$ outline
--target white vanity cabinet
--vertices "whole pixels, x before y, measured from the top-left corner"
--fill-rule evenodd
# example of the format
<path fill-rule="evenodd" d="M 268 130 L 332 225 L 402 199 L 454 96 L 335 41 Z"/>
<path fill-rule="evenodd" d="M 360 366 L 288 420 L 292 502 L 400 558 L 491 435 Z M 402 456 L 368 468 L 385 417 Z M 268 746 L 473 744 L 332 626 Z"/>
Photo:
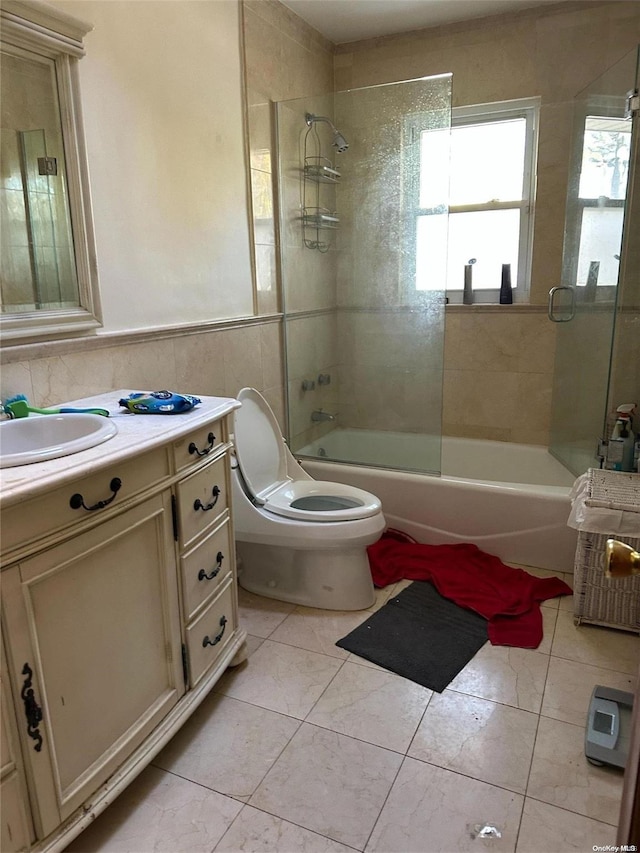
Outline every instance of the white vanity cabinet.
<path fill-rule="evenodd" d="M 63 460 L 7 470 L 35 476 L 33 490 L 4 509 L 2 571 L 1 599 L 3 631 L 11 696 L 5 698 L 17 725 L 24 773 L 18 764 L 4 775 L 22 781 L 8 795 L 12 812 L 25 814 L 23 823 L 12 817 L 17 842 L 6 850 L 61 850 L 146 765 L 192 712 L 228 666 L 242 661 L 246 635 L 238 626 L 234 544 L 230 500 L 228 419 L 236 401 L 205 397 L 203 406 L 183 416 L 122 416 L 117 418 L 118 436 L 102 446 L 66 459 L 78 469 L 72 477 Z M 80 458 L 89 454 L 91 471 L 79 467 Z M 46 491 L 36 474 L 45 467 Z M 2 813 L 7 809 L 3 774 Z"/>
<path fill-rule="evenodd" d="M 0 710 L 0 850 L 4 853 L 16 853 L 27 849 L 34 838 L 33 826 L 30 818 L 25 778 L 23 770 L 16 721 L 5 676 L 7 671 L 4 648 L 0 638 L 1 649 Z"/>

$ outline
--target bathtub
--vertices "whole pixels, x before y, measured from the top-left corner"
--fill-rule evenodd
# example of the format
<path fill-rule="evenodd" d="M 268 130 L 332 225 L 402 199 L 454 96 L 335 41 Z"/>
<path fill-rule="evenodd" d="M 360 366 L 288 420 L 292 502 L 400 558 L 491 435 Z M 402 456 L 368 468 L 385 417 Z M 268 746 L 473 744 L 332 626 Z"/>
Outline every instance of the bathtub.
<path fill-rule="evenodd" d="M 444 437 L 442 441 L 442 475 L 438 476 L 415 472 L 415 459 L 437 458 L 437 440 L 430 436 L 351 429 L 337 429 L 294 454 L 313 478 L 352 484 L 380 496 L 388 525 L 406 532 L 419 541 L 432 544 L 470 542 L 507 562 L 572 573 L 577 537 L 576 531 L 566 526 L 570 509 L 569 490 L 575 478 L 542 447 L 502 442 Z M 374 467 L 364 461 L 381 458 L 395 468 Z M 325 458 L 345 460 L 339 463 Z"/>

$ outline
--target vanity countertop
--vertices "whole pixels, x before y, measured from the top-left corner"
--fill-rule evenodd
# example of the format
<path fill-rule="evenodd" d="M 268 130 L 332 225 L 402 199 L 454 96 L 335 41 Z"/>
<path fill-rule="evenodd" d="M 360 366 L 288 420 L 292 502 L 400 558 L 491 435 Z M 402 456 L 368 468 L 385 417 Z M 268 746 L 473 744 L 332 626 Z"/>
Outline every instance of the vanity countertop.
<path fill-rule="evenodd" d="M 177 439 L 197 428 L 224 416 L 240 406 L 239 401 L 233 398 L 199 396 L 202 402 L 189 412 L 169 415 L 133 414 L 120 407 L 118 401 L 130 394 L 132 390 L 123 389 L 90 397 L 58 404 L 81 408 L 103 408 L 108 410 L 111 418 L 118 428 L 117 434 L 107 441 L 92 448 L 52 460 L 0 469 L 0 500 L 3 507 L 26 500 L 46 490 L 87 475 L 115 462 L 131 458 Z"/>

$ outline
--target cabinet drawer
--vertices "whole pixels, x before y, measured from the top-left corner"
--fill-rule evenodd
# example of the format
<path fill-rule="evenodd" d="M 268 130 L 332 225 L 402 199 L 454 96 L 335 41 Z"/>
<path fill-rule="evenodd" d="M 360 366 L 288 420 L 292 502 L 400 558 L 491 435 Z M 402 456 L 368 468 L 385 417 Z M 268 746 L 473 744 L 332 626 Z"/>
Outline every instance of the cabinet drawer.
<path fill-rule="evenodd" d="M 199 462 L 207 456 L 215 456 L 225 444 L 226 440 L 225 421 L 220 420 L 196 430 L 173 443 L 173 452 L 175 471 L 181 471 Z"/>
<path fill-rule="evenodd" d="M 12 550 L 90 519 L 97 521 L 107 507 L 116 507 L 124 501 L 160 482 L 169 475 L 168 453 L 163 447 L 135 458 L 113 464 L 54 490 L 42 496 L 3 510 L 3 555 Z M 72 507 L 71 500 L 75 496 L 81 496 L 84 506 Z M 93 507 L 103 501 L 103 507 L 95 510 L 88 510 L 83 507 Z"/>
<path fill-rule="evenodd" d="M 189 621 L 200 606 L 217 592 L 232 570 L 233 553 L 230 538 L 230 530 L 228 517 L 226 514 L 220 525 L 213 530 L 206 538 L 181 558 L 181 569 L 185 619 Z"/>
<path fill-rule="evenodd" d="M 199 534 L 215 522 L 228 506 L 228 496 L 227 473 L 228 458 L 226 454 L 219 459 L 186 478 L 177 485 L 179 513 L 180 544 L 184 547 L 189 546 Z"/>
<path fill-rule="evenodd" d="M 189 660 L 189 671 L 190 687 L 194 686 L 219 657 L 235 630 L 235 619 L 233 595 L 234 587 L 230 581 L 222 592 L 187 629 L 187 644 Z"/>

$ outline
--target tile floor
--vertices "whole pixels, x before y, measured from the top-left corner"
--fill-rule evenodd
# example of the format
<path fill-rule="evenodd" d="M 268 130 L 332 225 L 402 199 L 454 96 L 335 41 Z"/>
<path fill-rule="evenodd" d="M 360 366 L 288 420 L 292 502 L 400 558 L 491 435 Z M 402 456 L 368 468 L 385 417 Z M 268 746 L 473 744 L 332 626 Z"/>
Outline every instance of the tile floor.
<path fill-rule="evenodd" d="M 631 634 L 592 626 L 574 627 L 571 598 L 551 600 L 543 606 L 545 633 L 543 644 L 535 651 L 486 645 L 441 695 L 355 657 L 333 644 L 369 616 L 369 612 L 332 612 L 296 607 L 240 591 L 241 617 L 249 635 L 249 661 L 227 672 L 191 719 L 144 772 L 95 823 L 69 846 L 68 853 L 111 853 L 271 851 L 275 853 L 336 853 L 355 850 L 383 853 L 422 853 L 495 850 L 538 853 L 593 850 L 595 845 L 614 844 L 622 784 L 621 771 L 589 765 L 582 751 L 588 701 L 595 683 L 633 691 L 638 667 L 639 638 Z M 476 829 L 486 824 L 498 827 L 501 838 L 480 838 Z M 379 591 L 375 610 L 405 583 Z"/>

